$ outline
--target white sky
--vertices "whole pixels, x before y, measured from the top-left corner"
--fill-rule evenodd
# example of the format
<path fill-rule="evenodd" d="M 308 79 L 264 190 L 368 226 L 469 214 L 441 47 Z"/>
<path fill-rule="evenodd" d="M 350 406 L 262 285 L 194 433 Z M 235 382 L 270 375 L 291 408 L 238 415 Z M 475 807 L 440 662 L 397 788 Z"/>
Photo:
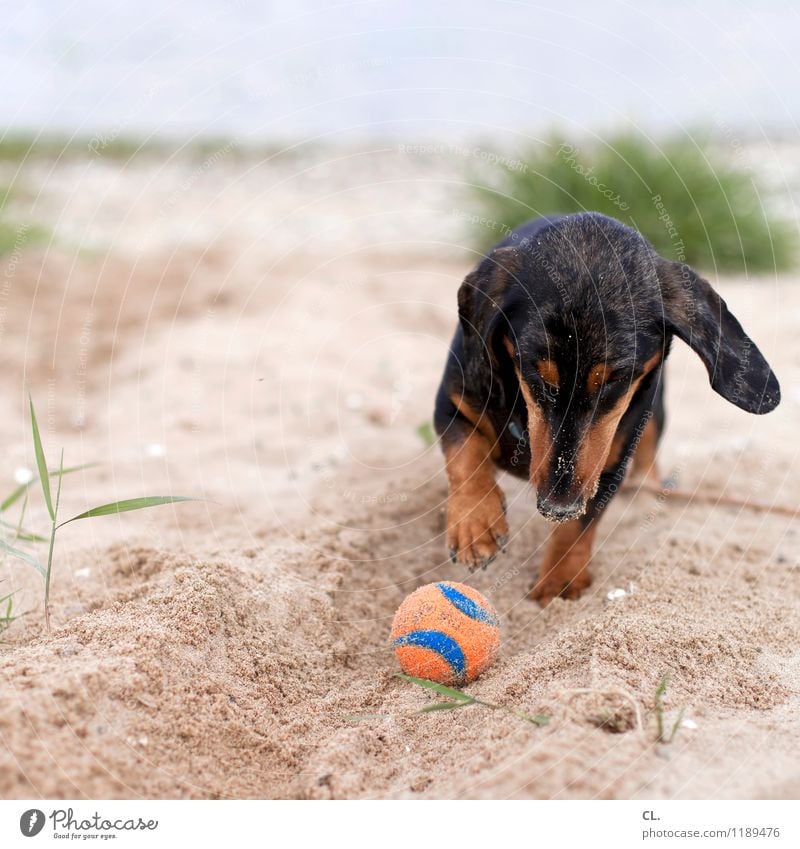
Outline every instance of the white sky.
<path fill-rule="evenodd" d="M 253 0 L 83 0 L 79 2 L 1 0 L 0 63 L 4 89 L 0 104 L 0 126 L 16 129 L 184 135 L 202 133 L 260 139 L 316 136 L 454 137 L 491 133 L 498 138 L 540 132 L 554 126 L 567 131 L 608 129 L 622 124 L 650 131 L 708 124 L 729 133 L 795 132 L 800 114 L 800 7 L 785 0 L 687 2 L 683 0 L 502 2 L 495 0 L 444 0 L 340 3 L 305 0 L 260 3 Z"/>

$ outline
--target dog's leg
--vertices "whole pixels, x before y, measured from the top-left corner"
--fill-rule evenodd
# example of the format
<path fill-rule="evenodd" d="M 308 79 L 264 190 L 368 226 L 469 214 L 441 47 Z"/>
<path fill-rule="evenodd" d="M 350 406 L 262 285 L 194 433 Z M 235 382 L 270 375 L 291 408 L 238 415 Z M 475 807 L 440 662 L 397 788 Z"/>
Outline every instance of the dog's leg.
<path fill-rule="evenodd" d="M 634 449 L 635 432 L 628 421 L 618 432 L 613 441 L 599 479 L 596 494 L 589 500 L 585 513 L 578 518 L 560 525 L 552 532 L 540 568 L 538 581 L 530 591 L 530 596 L 544 607 L 556 596 L 572 599 L 578 598 L 591 584 L 591 576 L 589 570 L 597 524 L 604 511 L 620 487 L 625 475 L 626 459 Z M 654 452 L 659 432 L 656 428 L 652 446 Z M 644 435 L 652 419 L 643 430 Z"/>
<path fill-rule="evenodd" d="M 464 434 L 462 439 L 449 438 L 443 445 L 450 488 L 447 509 L 447 542 L 452 559 L 465 564 L 473 570 L 487 566 L 507 542 L 508 528 L 505 516 L 505 501 L 502 491 L 495 481 L 495 471 L 491 455 L 492 447 L 485 435 L 475 429 Z"/>
<path fill-rule="evenodd" d="M 566 522 L 558 526 L 551 534 L 540 569 L 538 581 L 530 591 L 530 597 L 545 607 L 556 596 L 572 599 L 578 598 L 591 582 L 591 578 L 588 567 L 591 557 L 593 540 L 595 535 L 595 523 L 593 518 L 583 517 Z"/>
<path fill-rule="evenodd" d="M 645 481 L 655 484 L 659 484 L 660 478 L 656 461 L 656 451 L 660 435 L 660 428 L 655 418 L 650 418 L 642 432 L 632 460 L 631 477 L 631 483 Z"/>

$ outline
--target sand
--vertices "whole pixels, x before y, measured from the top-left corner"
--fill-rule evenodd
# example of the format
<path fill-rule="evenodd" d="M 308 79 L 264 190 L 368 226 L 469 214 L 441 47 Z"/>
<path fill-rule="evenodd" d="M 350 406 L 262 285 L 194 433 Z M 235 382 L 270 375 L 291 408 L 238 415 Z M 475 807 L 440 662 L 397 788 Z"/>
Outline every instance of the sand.
<path fill-rule="evenodd" d="M 0 594 L 13 589 L 23 617 L 6 632 L 0 650 L 0 797 L 97 798 L 796 798 L 800 792 L 800 539 L 796 518 L 704 503 L 673 503 L 644 492 L 619 496 L 600 526 L 592 588 L 582 599 L 541 608 L 525 598 L 549 530 L 523 484 L 504 478 L 512 536 L 508 552 L 474 577 L 448 561 L 442 536 L 446 485 L 439 449 L 421 439 L 455 320 L 455 291 L 470 262 L 462 215 L 445 185 L 449 164 L 413 161 L 390 149 L 358 154 L 298 157 L 262 164 L 225 154 L 208 167 L 175 161 L 30 163 L 17 178 L 31 191 L 20 207 L 55 233 L 52 242 L 2 258 L 2 493 L 14 488 L 13 470 L 34 465 L 26 415 L 26 388 L 34 394 L 51 466 L 63 445 L 67 465 L 96 460 L 102 465 L 64 479 L 63 516 L 118 497 L 170 493 L 201 496 L 205 501 L 78 523 L 59 532 L 53 583 L 53 632 L 43 631 L 42 581 L 27 565 L 7 557 L 0 568 Z M 791 506 L 799 502 L 797 426 L 800 401 L 800 288 L 790 278 L 719 281 L 719 288 L 781 377 L 785 402 L 768 417 L 747 416 L 712 393 L 699 360 L 677 342 L 668 367 L 668 425 L 660 464 L 684 489 Z M 442 579 L 468 582 L 489 597 L 501 615 L 503 644 L 499 661 L 467 690 L 481 699 L 552 717 L 543 729 L 479 706 L 425 716 L 417 712 L 434 696 L 398 679 L 388 636 L 395 608 L 416 586 Z M 685 716 L 671 745 L 656 744 L 655 689 L 667 671 L 666 722 Z M 26 524 L 40 531 L 48 527 L 41 499 L 33 499 Z"/>

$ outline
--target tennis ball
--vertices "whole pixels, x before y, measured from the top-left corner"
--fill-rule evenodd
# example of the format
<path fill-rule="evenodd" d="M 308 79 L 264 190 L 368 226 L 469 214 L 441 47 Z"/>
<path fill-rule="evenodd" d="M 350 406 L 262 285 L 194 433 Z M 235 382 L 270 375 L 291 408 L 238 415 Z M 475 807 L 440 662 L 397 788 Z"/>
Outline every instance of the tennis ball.
<path fill-rule="evenodd" d="M 391 636 L 399 663 L 406 674 L 431 680 L 442 684 L 459 686 L 475 680 L 496 658 L 500 645 L 499 621 L 495 609 L 478 591 L 464 584 L 452 582 L 437 582 L 418 588 L 403 601 L 394 617 Z"/>

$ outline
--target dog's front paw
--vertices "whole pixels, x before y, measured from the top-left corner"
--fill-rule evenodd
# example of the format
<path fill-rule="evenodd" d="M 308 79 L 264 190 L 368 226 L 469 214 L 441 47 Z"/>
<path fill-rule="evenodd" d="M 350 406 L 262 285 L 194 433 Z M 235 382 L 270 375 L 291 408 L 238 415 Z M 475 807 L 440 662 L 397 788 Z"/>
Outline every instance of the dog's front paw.
<path fill-rule="evenodd" d="M 576 574 L 570 570 L 557 569 L 547 574 L 541 574 L 538 580 L 529 593 L 529 598 L 537 602 L 543 607 L 547 606 L 556 596 L 571 600 L 578 599 L 591 584 L 591 577 L 587 568 Z"/>
<path fill-rule="evenodd" d="M 552 532 L 539 573 L 539 577 L 529 593 L 529 597 L 545 608 L 556 596 L 568 599 L 578 599 L 591 583 L 589 565 L 595 525 L 584 526 L 580 520 L 563 523 Z"/>
<path fill-rule="evenodd" d="M 468 566 L 471 571 L 488 566 L 507 543 L 508 527 L 505 516 L 505 501 L 502 490 L 494 483 L 491 488 L 485 490 L 479 494 L 468 494 L 456 493 L 450 495 L 447 511 L 447 542 L 452 560 Z"/>

